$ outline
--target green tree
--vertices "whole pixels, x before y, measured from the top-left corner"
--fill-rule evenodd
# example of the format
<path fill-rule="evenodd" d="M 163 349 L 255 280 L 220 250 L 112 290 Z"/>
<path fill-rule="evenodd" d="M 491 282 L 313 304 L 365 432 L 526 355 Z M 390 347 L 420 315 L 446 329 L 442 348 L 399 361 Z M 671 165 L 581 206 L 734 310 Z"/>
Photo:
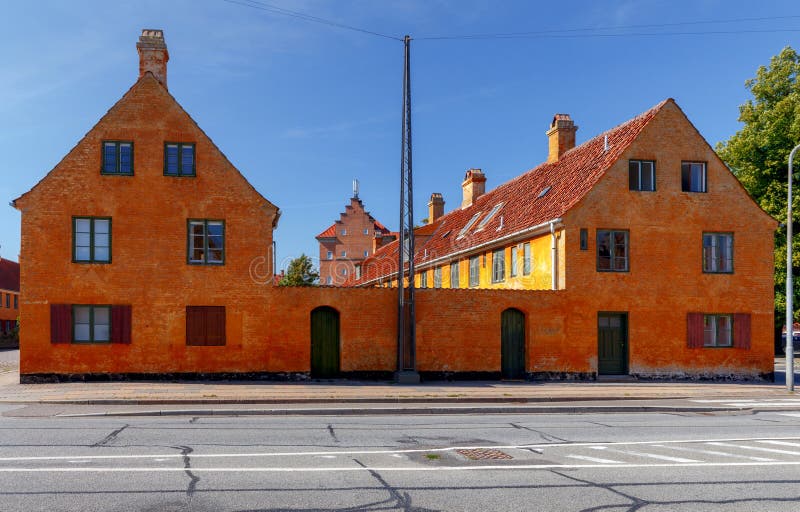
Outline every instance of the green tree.
<path fill-rule="evenodd" d="M 279 283 L 279 286 L 316 286 L 319 274 L 314 267 L 310 257 L 306 256 L 305 254 L 301 254 L 298 258 L 293 259 L 290 263 L 286 273 Z"/>
<path fill-rule="evenodd" d="M 787 188 L 788 158 L 791 149 L 800 142 L 800 57 L 791 47 L 787 47 L 771 59 L 769 66 L 760 66 L 755 77 L 744 82 L 754 97 L 739 107 L 739 121 L 743 124 L 743 128 L 726 141 L 718 144 L 716 150 L 751 195 L 765 211 L 783 224 L 777 232 L 775 242 L 775 309 L 776 339 L 785 320 L 786 248 Z M 798 220 L 800 216 L 800 187 L 793 185 L 793 231 L 798 234 Z M 793 241 L 793 260 L 792 265 L 795 276 L 800 268 L 800 244 L 795 237 Z M 800 305 L 796 286 L 793 294 L 794 303 Z M 795 170 L 799 167 L 800 162 L 795 162 Z M 796 311 L 795 320 L 799 318 Z"/>

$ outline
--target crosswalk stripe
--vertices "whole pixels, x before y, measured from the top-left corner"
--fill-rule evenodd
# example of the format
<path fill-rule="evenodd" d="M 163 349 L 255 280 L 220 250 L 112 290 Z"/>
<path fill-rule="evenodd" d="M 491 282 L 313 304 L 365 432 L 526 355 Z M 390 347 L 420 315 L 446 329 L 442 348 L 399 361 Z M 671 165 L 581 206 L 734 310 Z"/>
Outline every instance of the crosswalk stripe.
<path fill-rule="evenodd" d="M 774 462 L 775 459 L 737 454 L 712 450 L 707 450 L 681 447 L 666 445 L 653 445 L 651 446 L 662 448 L 687 452 L 695 452 L 705 454 L 716 455 L 724 457 L 740 458 L 748 460 L 764 462 Z"/>
<path fill-rule="evenodd" d="M 710 442 L 705 444 L 717 446 L 735 447 L 736 448 L 748 450 L 760 451 L 772 453 L 777 453 L 789 455 L 800 455 L 800 452 L 759 447 L 742 445 L 738 445 L 729 443 L 717 442 Z"/>
<path fill-rule="evenodd" d="M 621 450 L 603 447 L 608 451 L 637 456 L 650 458 L 672 462 L 687 463 L 698 463 L 703 461 L 691 459 L 672 457 L 661 455 L 635 451 L 629 450 Z M 591 447 L 597 449 L 597 447 Z"/>
<path fill-rule="evenodd" d="M 624 462 L 620 461 L 607 459 L 597 458 L 587 456 L 577 455 L 566 455 L 567 458 L 582 460 L 599 463 L 610 464 L 621 464 Z"/>

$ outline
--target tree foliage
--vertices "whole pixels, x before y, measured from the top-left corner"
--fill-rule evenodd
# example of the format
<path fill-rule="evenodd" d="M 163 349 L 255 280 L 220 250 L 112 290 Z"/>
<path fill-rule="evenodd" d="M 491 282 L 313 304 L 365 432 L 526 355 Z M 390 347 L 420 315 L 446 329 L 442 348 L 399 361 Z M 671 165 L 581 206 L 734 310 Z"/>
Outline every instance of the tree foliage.
<path fill-rule="evenodd" d="M 800 56 L 789 46 L 771 59 L 769 66 L 761 66 L 754 77 L 744 83 L 754 97 L 739 107 L 739 120 L 744 126 L 727 141 L 719 143 L 716 148 L 718 153 L 752 196 L 765 211 L 782 223 L 787 223 L 787 188 L 788 158 L 792 148 L 800 142 Z M 783 224 L 776 234 L 775 245 L 775 326 L 781 325 L 785 319 L 786 249 L 786 230 Z M 796 234 L 800 217 L 800 188 L 795 180 L 793 187 L 793 229 Z M 800 267 L 800 244 L 795 236 L 793 243 L 793 267 L 795 275 Z M 800 304 L 798 295 L 795 287 L 793 303 Z M 800 169 L 800 162 L 795 161 L 794 170 Z"/>
<path fill-rule="evenodd" d="M 310 257 L 304 254 L 300 254 L 302 255 L 290 261 L 286 274 L 279 282 L 279 286 L 316 286 L 319 277 L 319 274 L 314 267 Z"/>

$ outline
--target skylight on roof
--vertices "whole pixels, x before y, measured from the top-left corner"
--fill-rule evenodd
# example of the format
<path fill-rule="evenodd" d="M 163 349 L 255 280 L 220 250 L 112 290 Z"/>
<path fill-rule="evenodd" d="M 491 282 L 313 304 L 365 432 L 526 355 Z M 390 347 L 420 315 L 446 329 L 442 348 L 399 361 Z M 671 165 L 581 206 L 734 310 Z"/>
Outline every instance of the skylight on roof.
<path fill-rule="evenodd" d="M 547 186 L 538 194 L 537 199 L 542 197 L 544 196 L 551 190 L 552 186 Z"/>
<path fill-rule="evenodd" d="M 447 231 L 443 233 L 441 238 L 446 238 L 451 232 L 451 230 L 447 230 Z"/>
<path fill-rule="evenodd" d="M 461 230 L 457 238 L 460 238 L 464 236 L 475 223 L 477 221 L 481 214 L 481 212 L 477 212 Z"/>
<path fill-rule="evenodd" d="M 500 202 L 492 208 L 492 209 L 484 219 L 478 224 L 477 230 L 483 229 L 492 219 L 498 212 L 502 207 L 504 203 Z"/>

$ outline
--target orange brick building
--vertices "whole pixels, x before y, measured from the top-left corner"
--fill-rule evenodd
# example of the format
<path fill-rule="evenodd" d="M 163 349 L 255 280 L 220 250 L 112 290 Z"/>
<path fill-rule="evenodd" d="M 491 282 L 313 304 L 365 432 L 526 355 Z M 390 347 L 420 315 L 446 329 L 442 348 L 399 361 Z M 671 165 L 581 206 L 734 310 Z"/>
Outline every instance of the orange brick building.
<path fill-rule="evenodd" d="M 363 203 L 358 196 L 357 180 L 354 184 L 354 194 L 344 212 L 340 214 L 340 218 L 322 232 L 316 236 L 319 246 L 319 282 L 323 285 L 342 285 L 353 275 L 357 266 L 382 246 L 395 239 L 396 235 L 391 232 L 365 210 Z"/>
<path fill-rule="evenodd" d="M 430 223 L 419 230 L 417 267 L 427 273 L 430 285 L 416 292 L 417 369 L 424 378 L 588 378 L 624 374 L 647 378 L 769 378 L 773 370 L 773 232 L 777 223 L 758 208 L 673 101 L 668 99 L 644 114 L 574 148 L 574 127 L 565 116 L 553 119 L 550 161 L 486 193 L 483 172 L 471 170 L 464 181 L 465 200 L 458 210 L 445 214 L 439 197 L 432 197 Z M 290 288 L 273 286 L 271 245 L 280 210 L 252 188 L 168 92 L 166 77 L 167 49 L 160 31 L 145 31 L 139 43 L 140 71 L 135 84 L 45 178 L 13 203 L 22 213 L 21 381 L 28 382 L 59 379 L 247 376 L 277 378 L 390 376 L 396 368 L 397 290 L 384 287 L 396 278 L 396 241 L 380 249 L 362 264 L 361 288 Z M 437 281 L 436 269 L 455 262 L 459 279 Z M 524 275 L 525 243 L 531 243 L 529 275 Z M 515 250 L 519 276 L 510 276 Z M 469 280 L 471 267 L 478 283 L 468 290 Z"/>
<path fill-rule="evenodd" d="M 19 314 L 20 280 L 20 268 L 19 263 L 6 259 L 0 257 L 0 336 L 12 337 L 16 327 Z"/>

